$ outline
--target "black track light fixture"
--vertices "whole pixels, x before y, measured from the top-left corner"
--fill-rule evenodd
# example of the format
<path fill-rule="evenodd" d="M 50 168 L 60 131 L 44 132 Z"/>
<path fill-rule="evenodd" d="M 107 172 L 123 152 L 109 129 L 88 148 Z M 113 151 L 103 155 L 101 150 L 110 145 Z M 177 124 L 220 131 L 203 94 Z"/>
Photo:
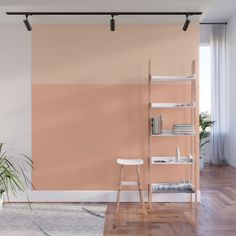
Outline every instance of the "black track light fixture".
<path fill-rule="evenodd" d="M 110 23 L 110 29 L 111 31 L 115 31 L 115 21 L 114 17 L 117 16 L 167 16 L 165 15 L 172 16 L 179 16 L 184 15 L 186 16 L 186 20 L 182 29 L 183 31 L 187 31 L 188 28 L 190 23 L 189 16 L 201 15 L 203 13 L 201 12 L 48 12 L 50 11 L 42 12 L 34 12 L 25 11 L 21 12 L 6 12 L 7 15 L 23 15 L 27 18 L 23 21 L 28 31 L 29 31 L 33 30 L 28 20 L 28 16 L 39 15 L 41 16 L 46 15 L 52 15 L 50 16 L 60 15 L 67 16 L 72 15 L 76 16 L 74 15 L 86 16 L 84 15 L 102 16 L 104 15 L 111 16 Z"/>
<path fill-rule="evenodd" d="M 110 24 L 110 31 L 115 31 L 115 22 L 114 15 L 111 15 Z"/>
<path fill-rule="evenodd" d="M 186 19 L 182 29 L 183 31 L 187 31 L 188 27 L 189 27 L 190 21 L 188 17 L 190 16 L 187 14 L 186 15 Z"/>
<path fill-rule="evenodd" d="M 31 31 L 32 29 L 32 28 L 29 21 L 28 20 L 28 15 L 25 15 L 26 19 L 23 20 L 24 23 L 26 28 L 27 28 L 28 31 Z"/>

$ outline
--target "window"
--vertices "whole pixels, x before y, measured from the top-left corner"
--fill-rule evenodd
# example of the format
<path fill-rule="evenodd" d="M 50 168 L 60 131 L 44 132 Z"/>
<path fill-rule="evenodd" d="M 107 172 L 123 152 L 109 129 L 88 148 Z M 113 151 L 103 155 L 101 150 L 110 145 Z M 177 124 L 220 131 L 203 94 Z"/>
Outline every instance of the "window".
<path fill-rule="evenodd" d="M 199 90 L 200 97 L 199 100 L 200 104 L 199 105 L 200 112 L 204 112 L 208 111 L 210 114 L 211 110 L 211 54 L 210 45 L 206 44 L 208 45 L 201 45 L 200 48 L 200 71 Z"/>

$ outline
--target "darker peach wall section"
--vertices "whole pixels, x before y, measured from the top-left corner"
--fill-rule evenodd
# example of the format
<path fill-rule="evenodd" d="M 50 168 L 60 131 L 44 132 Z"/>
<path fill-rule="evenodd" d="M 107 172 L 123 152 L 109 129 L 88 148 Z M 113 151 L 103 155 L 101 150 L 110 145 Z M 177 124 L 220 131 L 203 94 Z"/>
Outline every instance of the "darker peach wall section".
<path fill-rule="evenodd" d="M 95 86 L 89 85 L 37 85 L 33 87 L 33 157 L 35 168 L 33 172 L 33 182 L 38 190 L 81 190 L 85 189 L 94 190 L 114 189 L 118 175 L 118 169 L 115 161 L 117 157 L 145 157 L 147 141 L 147 119 L 146 90 L 145 86 L 134 85 L 130 86 L 124 85 L 99 85 Z"/>
<path fill-rule="evenodd" d="M 33 158 L 35 169 L 33 172 L 33 183 L 38 190 L 108 190 L 115 189 L 116 187 L 119 170 L 116 160 L 119 157 L 140 157 L 145 160 L 145 164 L 142 170 L 145 187 L 147 184 L 147 165 L 148 161 L 147 152 L 147 135 L 148 131 L 147 127 L 148 115 L 147 85 L 33 85 Z M 183 154 L 188 154 L 188 145 L 191 140 L 187 137 L 168 138 L 161 137 L 153 139 L 153 155 L 174 155 L 176 146 L 179 145 Z M 157 180 L 162 181 L 171 181 L 185 179 L 188 174 L 187 169 L 180 167 L 162 167 L 156 169 L 157 173 Z M 163 115 L 165 124 L 169 126 L 178 120 L 184 119 L 187 122 L 189 115 L 188 111 L 181 111 L 173 113 L 173 111 L 164 110 L 160 113 Z M 179 93 L 183 90 L 182 86 L 168 90 L 174 95 Z M 135 178 L 134 170 L 130 170 L 128 178 Z M 159 87 L 152 92 L 158 95 Z"/>

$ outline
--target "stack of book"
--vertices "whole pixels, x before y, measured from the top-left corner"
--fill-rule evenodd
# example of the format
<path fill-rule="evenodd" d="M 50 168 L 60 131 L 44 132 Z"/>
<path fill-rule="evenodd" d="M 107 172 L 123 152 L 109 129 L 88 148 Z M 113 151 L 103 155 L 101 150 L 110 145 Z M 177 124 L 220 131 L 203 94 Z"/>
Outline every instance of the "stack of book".
<path fill-rule="evenodd" d="M 173 132 L 174 134 L 193 135 L 195 132 L 194 125 L 192 124 L 174 124 L 173 127 Z"/>

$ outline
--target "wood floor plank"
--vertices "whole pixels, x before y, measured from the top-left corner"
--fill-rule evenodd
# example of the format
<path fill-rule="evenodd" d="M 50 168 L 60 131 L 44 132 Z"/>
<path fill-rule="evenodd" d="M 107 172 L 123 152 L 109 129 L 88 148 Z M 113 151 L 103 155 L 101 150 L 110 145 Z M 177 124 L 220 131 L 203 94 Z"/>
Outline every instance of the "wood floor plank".
<path fill-rule="evenodd" d="M 115 204 L 109 204 L 107 209 L 106 216 L 104 234 L 105 236 L 112 235 L 116 236 L 121 235 L 137 236 L 141 235 L 158 236 L 236 236 L 236 169 L 229 166 L 224 166 L 220 167 L 207 165 L 201 175 L 201 203 L 194 204 L 186 203 L 157 203 L 153 204 L 153 210 L 146 215 L 142 214 L 138 203 L 121 203 L 119 215 L 115 214 Z"/>

